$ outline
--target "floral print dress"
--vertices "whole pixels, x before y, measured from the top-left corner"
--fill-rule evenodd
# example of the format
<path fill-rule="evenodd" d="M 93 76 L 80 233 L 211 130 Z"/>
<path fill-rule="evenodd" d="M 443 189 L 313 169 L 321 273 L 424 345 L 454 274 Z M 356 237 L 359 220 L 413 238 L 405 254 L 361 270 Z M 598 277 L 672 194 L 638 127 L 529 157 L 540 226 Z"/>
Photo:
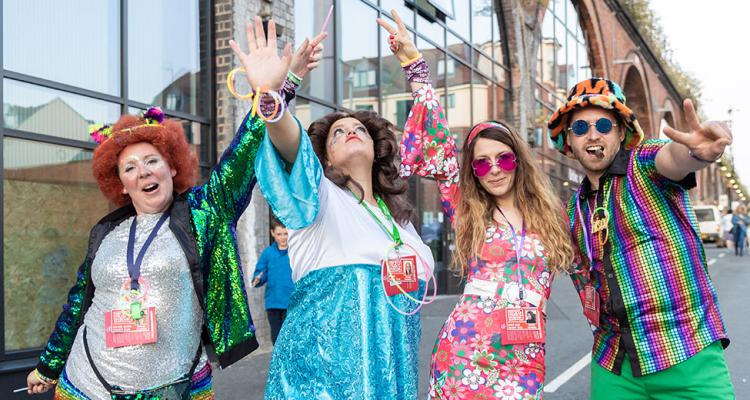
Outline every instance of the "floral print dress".
<path fill-rule="evenodd" d="M 517 262 L 513 234 L 506 224 L 490 221 L 486 234 L 486 240 L 479 257 L 471 261 L 467 286 L 474 281 L 492 282 L 497 285 L 495 296 L 464 294 L 439 333 L 432 357 L 429 399 L 495 399 L 514 400 L 541 399 L 545 368 L 545 356 L 544 343 L 502 345 L 500 322 L 505 307 L 532 306 L 528 302 L 519 300 L 519 285 L 517 272 L 519 268 L 524 292 L 533 291 L 540 296 L 542 310 L 549 296 L 552 275 L 548 269 L 548 253 L 536 235 L 528 232 L 521 247 L 520 266 Z M 413 94 L 415 102 L 407 121 L 401 143 L 401 176 L 406 177 L 414 175 L 433 178 L 437 181 L 445 214 L 453 222 L 458 196 L 458 167 L 455 140 L 450 133 L 442 108 L 429 84 Z"/>
<path fill-rule="evenodd" d="M 542 398 L 541 387 L 544 381 L 545 363 L 544 343 L 502 345 L 500 324 L 506 307 L 532 306 L 527 301 L 519 300 L 519 284 L 516 269 L 521 268 L 521 283 L 525 292 L 533 291 L 541 295 L 543 305 L 549 297 L 551 281 L 553 276 L 547 268 L 547 252 L 535 234 L 527 234 L 521 250 L 520 265 L 516 261 L 513 234 L 507 225 L 492 221 L 487 229 L 486 240 L 479 257 L 470 261 L 467 286 L 476 280 L 497 282 L 497 291 L 495 296 L 464 294 L 439 333 L 432 357 L 429 398 L 454 400 L 465 399 L 494 399 L 513 400 Z"/>

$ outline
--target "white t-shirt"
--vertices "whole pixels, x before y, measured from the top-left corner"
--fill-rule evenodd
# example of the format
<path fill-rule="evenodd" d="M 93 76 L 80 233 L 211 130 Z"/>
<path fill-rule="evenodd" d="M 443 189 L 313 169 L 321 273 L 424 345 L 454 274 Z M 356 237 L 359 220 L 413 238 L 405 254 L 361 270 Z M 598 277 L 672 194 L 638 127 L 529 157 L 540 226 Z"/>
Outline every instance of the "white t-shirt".
<path fill-rule="evenodd" d="M 358 264 L 380 265 L 387 249 L 393 242 L 383 229 L 357 200 L 351 192 L 342 189 L 323 176 L 319 186 L 319 210 L 315 222 L 302 230 L 289 229 L 289 254 L 293 280 L 296 282 L 312 271 L 335 266 Z M 429 266 L 430 269 L 434 269 L 434 260 L 430 248 L 423 242 L 410 222 L 403 226 L 399 225 L 398 229 L 403 242 L 412 246 Z M 378 207 L 369 204 L 369 208 L 389 230 L 391 225 Z M 419 279 L 426 280 L 427 273 L 419 261 Z M 400 255 L 407 255 L 412 252 L 407 248 L 403 248 Z"/>

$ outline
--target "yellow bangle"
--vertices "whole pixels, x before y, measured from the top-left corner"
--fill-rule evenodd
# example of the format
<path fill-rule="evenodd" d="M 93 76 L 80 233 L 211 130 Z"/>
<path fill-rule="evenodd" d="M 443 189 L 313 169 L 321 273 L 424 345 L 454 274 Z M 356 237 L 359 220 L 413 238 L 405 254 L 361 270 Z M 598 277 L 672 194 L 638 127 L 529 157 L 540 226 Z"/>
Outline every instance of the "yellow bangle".
<path fill-rule="evenodd" d="M 46 377 L 39 373 L 38 369 L 34 369 L 34 374 L 37 378 L 39 380 L 44 384 L 47 385 L 53 385 L 57 383 L 57 380 L 49 378 Z"/>
<path fill-rule="evenodd" d="M 253 92 L 243 95 L 238 94 L 234 86 L 234 76 L 236 72 L 245 72 L 245 68 L 239 67 L 230 71 L 227 77 L 226 83 L 229 91 L 232 95 L 239 99 L 244 100 L 253 99 Z"/>
<path fill-rule="evenodd" d="M 415 57 L 409 60 L 400 63 L 401 67 L 405 67 L 412 64 L 417 61 L 423 57 L 421 53 L 417 53 L 419 54 Z"/>

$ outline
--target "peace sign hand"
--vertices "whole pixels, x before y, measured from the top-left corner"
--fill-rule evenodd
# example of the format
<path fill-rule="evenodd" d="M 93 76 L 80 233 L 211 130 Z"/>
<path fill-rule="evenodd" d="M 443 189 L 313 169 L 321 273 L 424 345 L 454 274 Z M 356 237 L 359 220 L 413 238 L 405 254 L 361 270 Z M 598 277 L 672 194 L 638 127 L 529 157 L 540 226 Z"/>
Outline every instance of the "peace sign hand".
<path fill-rule="evenodd" d="M 413 42 L 411 33 L 406 28 L 403 22 L 395 10 L 391 10 L 391 14 L 397 26 L 396 29 L 383 19 L 379 18 L 376 19 L 377 23 L 387 31 L 390 35 L 389 40 L 390 44 L 390 48 L 393 53 L 398 59 L 402 63 L 406 61 L 412 60 L 419 56 L 419 52 Z"/>
<path fill-rule="evenodd" d="M 726 124 L 715 121 L 700 122 L 695 111 L 692 101 L 686 98 L 683 105 L 684 114 L 688 125 L 689 132 L 682 132 L 668 126 L 663 129 L 665 135 L 677 143 L 684 145 L 691 151 L 694 156 L 706 161 L 711 161 L 716 160 L 723 154 L 725 147 L 732 143 L 732 133 Z"/>
<path fill-rule="evenodd" d="M 239 59 L 246 72 L 246 76 L 253 90 L 259 88 L 267 90 L 276 90 L 280 89 L 287 74 L 292 57 L 291 50 L 291 44 L 286 45 L 283 52 L 283 56 L 279 59 L 277 48 L 275 24 L 272 20 L 268 22 L 268 37 L 267 41 L 260 17 L 256 16 L 254 20 L 254 31 L 252 23 L 247 23 L 246 31 L 249 53 L 244 53 L 233 39 L 229 41 L 230 46 Z"/>
<path fill-rule="evenodd" d="M 328 36 L 328 32 L 323 32 L 311 40 L 306 38 L 304 42 L 300 46 L 293 55 L 290 67 L 290 71 L 298 76 L 298 77 L 303 78 L 311 71 L 317 67 L 321 61 L 323 54 L 324 46 L 321 42 Z"/>

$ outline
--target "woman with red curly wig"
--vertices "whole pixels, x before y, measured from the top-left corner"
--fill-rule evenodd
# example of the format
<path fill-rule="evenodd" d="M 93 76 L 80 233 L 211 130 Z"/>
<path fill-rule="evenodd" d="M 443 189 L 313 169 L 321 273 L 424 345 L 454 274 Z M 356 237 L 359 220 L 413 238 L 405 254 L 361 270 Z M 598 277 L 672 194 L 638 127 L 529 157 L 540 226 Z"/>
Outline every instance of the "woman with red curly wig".
<path fill-rule="evenodd" d="M 197 159 L 191 151 L 179 122 L 165 119 L 160 109 L 152 108 L 140 117 L 123 115 L 113 127 L 96 130 L 92 135 L 100 144 L 94 153 L 93 172 L 102 193 L 120 208 L 106 216 L 92 229 L 86 258 L 78 270 L 78 277 L 35 370 L 28 375 L 29 393 L 43 393 L 56 383 L 55 399 L 212 399 L 211 370 L 203 345 L 212 345 L 222 368 L 231 365 L 258 347 L 255 331 L 249 311 L 235 233 L 236 222 L 248 205 L 255 182 L 254 159 L 265 130 L 265 122 L 257 116 L 246 116 L 233 140 L 204 184 L 195 186 Z M 266 87 L 282 87 L 287 70 L 270 70 L 263 73 L 259 85 Z M 275 44 L 253 53 L 252 58 L 278 57 Z M 316 63 L 301 62 L 296 75 L 305 75 Z M 292 57 L 287 47 L 283 61 L 288 69 Z M 314 58 L 319 51 L 297 52 Z M 275 39 L 274 25 L 271 21 L 268 34 Z"/>

